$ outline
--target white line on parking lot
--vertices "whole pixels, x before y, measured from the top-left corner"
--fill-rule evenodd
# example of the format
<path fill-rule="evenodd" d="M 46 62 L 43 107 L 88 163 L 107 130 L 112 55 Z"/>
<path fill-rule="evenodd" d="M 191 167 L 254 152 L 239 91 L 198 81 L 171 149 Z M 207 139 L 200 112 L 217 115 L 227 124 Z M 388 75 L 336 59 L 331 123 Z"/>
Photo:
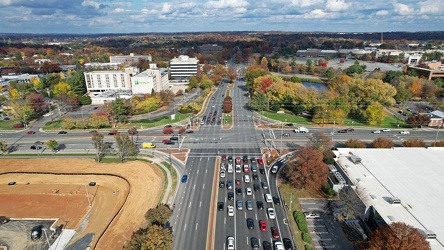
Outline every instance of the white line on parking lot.
<path fill-rule="evenodd" d="M 193 189 L 195 189 L 195 185 L 194 184 Z"/>
<path fill-rule="evenodd" d="M 202 189 L 206 188 L 205 187 L 205 184 L 204 183 Z"/>
<path fill-rule="evenodd" d="M 184 227 L 183 231 L 186 231 L 187 224 L 185 224 Z"/>
<path fill-rule="evenodd" d="M 197 232 L 198 227 L 198 223 L 196 223 L 195 231 L 196 230 Z"/>
<path fill-rule="evenodd" d="M 200 200 L 199 207 L 201 207 L 202 202 Z"/>

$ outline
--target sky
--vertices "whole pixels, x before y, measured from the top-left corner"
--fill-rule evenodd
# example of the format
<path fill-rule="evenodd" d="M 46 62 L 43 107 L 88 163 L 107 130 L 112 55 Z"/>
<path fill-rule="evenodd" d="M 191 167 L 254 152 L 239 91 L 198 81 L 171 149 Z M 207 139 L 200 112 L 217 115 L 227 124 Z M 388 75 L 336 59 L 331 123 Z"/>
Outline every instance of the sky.
<path fill-rule="evenodd" d="M 67 0 L 0 0 L 0 14 L 1 18 L 0 33 L 80 33 L 84 34 L 99 33 L 198 32 L 221 31 L 290 31 L 299 32 L 314 31 L 337 32 L 378 32 L 401 31 L 444 31 L 444 0 L 208 0 Z"/>

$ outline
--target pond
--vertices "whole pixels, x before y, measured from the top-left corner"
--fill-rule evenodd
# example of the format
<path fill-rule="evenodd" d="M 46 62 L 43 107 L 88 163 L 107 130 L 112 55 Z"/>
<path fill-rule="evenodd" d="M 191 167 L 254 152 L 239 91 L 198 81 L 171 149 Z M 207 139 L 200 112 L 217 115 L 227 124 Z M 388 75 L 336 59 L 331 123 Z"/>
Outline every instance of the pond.
<path fill-rule="evenodd" d="M 322 83 L 306 82 L 302 82 L 302 86 L 303 85 L 307 88 L 309 88 L 314 87 L 318 92 L 327 88 L 328 87 L 327 85 Z"/>

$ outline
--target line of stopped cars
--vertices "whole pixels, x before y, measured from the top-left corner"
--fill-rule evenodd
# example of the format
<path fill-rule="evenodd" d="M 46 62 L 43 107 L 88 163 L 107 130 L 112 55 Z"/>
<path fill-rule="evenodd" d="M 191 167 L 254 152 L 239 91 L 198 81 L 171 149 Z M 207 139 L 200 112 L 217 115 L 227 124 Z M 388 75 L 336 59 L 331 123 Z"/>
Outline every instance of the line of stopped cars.
<path fill-rule="evenodd" d="M 278 226 L 276 220 L 276 214 L 274 205 L 281 205 L 280 198 L 269 193 L 269 185 L 266 176 L 264 163 L 262 158 L 249 158 L 248 156 L 238 157 L 222 155 L 220 165 L 219 182 L 219 186 L 222 190 L 219 194 L 219 201 L 216 208 L 221 212 L 225 211 L 225 194 L 227 198 L 226 216 L 235 221 L 240 222 L 245 221 L 245 228 L 252 231 L 257 237 L 250 237 L 247 241 L 252 249 L 261 249 L 260 238 L 264 239 L 262 242 L 262 248 L 266 250 L 276 249 L 281 250 L 288 249 L 294 249 L 292 242 L 289 238 L 281 238 Z M 228 235 L 226 242 L 226 249 L 235 249 L 236 245 L 235 235 Z M 244 244 L 242 239 L 240 244 Z M 269 242 L 270 238 L 274 239 Z M 237 249 L 244 249 L 239 247 Z"/>

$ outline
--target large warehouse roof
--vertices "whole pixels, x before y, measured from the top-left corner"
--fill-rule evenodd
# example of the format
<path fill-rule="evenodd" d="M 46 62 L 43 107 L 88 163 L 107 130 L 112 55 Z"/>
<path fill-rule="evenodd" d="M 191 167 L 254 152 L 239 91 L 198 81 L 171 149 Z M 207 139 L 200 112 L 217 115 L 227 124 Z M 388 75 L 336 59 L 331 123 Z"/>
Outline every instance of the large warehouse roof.
<path fill-rule="evenodd" d="M 387 223 L 398 221 L 411 225 L 424 231 L 432 231 L 437 235 L 437 240 L 429 240 L 433 249 L 444 249 L 444 160 L 444 148 L 394 148 L 390 149 L 338 149 L 339 155 L 338 162 L 356 187 L 361 198 L 367 207 L 373 206 Z M 361 163 L 353 164 L 350 155 L 355 155 L 361 158 Z M 393 198 L 398 198 L 401 204 L 392 204 Z"/>

